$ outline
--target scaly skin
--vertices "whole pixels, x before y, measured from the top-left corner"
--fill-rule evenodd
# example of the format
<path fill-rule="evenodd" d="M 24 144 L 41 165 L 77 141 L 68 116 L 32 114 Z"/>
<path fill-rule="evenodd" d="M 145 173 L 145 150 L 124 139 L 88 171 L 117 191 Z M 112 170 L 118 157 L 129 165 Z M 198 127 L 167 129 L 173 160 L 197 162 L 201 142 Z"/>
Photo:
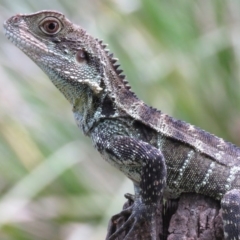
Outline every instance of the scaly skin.
<path fill-rule="evenodd" d="M 146 105 L 143 101 L 139 100 L 131 90 L 121 70 L 118 69 L 117 60 L 105 49 L 105 45 L 100 41 L 87 34 L 85 30 L 69 21 L 63 14 L 53 11 L 43 11 L 28 15 L 16 15 L 5 22 L 4 27 L 8 38 L 37 64 L 49 77 L 55 86 L 61 91 L 72 106 L 75 119 L 82 132 L 91 138 L 94 146 L 100 153 L 104 159 L 117 168 L 133 181 L 135 191 L 134 204 L 113 218 L 113 222 L 122 216 L 131 215 L 124 225 L 109 237 L 109 240 L 115 239 L 125 231 L 125 240 L 133 238 L 146 220 L 149 224 L 149 239 L 153 240 L 157 239 L 158 234 L 155 223 L 157 205 L 161 200 L 164 194 L 169 197 L 178 197 L 181 192 L 194 192 L 201 193 L 222 201 L 225 234 L 225 238 L 229 240 L 238 239 L 240 231 L 240 211 L 239 207 L 240 199 L 240 149 L 229 143 L 189 124 L 172 118 Z"/>

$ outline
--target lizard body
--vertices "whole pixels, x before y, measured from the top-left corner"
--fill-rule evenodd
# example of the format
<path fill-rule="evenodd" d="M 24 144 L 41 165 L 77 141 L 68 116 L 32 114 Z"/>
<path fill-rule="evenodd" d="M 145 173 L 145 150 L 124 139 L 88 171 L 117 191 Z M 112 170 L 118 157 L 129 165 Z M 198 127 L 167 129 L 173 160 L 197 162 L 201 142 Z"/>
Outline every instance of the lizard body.
<path fill-rule="evenodd" d="M 225 234 L 225 238 L 229 240 L 240 239 L 240 216 L 233 216 L 232 209 L 240 215 L 240 195 L 238 189 L 240 189 L 240 148 L 198 128 L 185 122 L 173 118 L 155 109 L 148 106 L 132 92 L 125 77 L 119 69 L 117 61 L 102 42 L 92 37 L 80 27 L 71 23 L 63 14 L 53 11 L 43 11 L 32 14 L 26 15 L 16 15 L 5 22 L 4 26 L 7 37 L 26 54 L 47 74 L 54 84 L 64 95 L 71 104 L 77 124 L 84 134 L 91 138 L 95 147 L 106 160 L 121 171 L 133 181 L 135 189 L 135 198 L 133 206 L 120 214 L 131 213 L 130 217 L 124 225 L 108 239 L 113 240 L 126 229 L 130 229 L 124 239 L 130 239 L 135 230 L 139 228 L 144 219 L 148 219 L 151 224 L 151 240 L 157 239 L 157 235 L 154 231 L 154 218 L 156 205 L 164 195 L 168 197 L 176 198 L 183 192 L 194 192 L 206 195 L 222 201 Z"/>

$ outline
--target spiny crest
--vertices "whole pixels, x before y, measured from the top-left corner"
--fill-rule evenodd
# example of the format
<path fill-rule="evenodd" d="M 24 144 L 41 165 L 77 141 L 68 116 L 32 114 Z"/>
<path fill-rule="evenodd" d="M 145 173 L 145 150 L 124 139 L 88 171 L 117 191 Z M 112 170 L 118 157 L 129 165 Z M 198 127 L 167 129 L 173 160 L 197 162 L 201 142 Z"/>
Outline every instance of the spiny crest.
<path fill-rule="evenodd" d="M 105 47 L 109 46 L 108 45 L 103 43 L 103 41 L 101 40 L 96 39 L 100 45 L 104 50 L 109 59 L 112 64 L 113 67 L 119 78 L 123 80 L 124 86 L 136 96 L 131 90 L 131 87 L 126 79 L 126 75 L 122 74 L 124 70 L 120 69 L 119 70 L 120 64 L 118 64 L 118 59 L 114 57 L 114 54 L 109 52 L 111 51 Z"/>

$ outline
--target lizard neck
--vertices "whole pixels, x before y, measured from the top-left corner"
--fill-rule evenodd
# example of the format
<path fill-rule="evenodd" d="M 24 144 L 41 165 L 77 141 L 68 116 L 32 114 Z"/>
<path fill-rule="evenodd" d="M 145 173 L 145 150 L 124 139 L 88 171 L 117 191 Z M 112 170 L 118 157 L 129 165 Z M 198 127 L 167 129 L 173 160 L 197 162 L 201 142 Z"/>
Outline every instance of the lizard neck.
<path fill-rule="evenodd" d="M 94 124 L 98 119 L 96 115 L 96 110 L 101 103 L 101 96 L 96 96 L 94 95 L 92 90 L 86 85 L 82 84 L 69 83 L 69 81 L 66 81 L 60 77 L 56 74 L 49 74 L 50 78 L 53 83 L 63 94 L 67 100 L 71 103 L 74 116 L 76 122 L 78 126 L 82 131 L 85 135 L 87 135 Z"/>
<path fill-rule="evenodd" d="M 93 95 L 90 89 L 86 89 L 86 91 L 83 91 L 81 95 L 74 99 L 72 104 L 73 108 L 72 110 L 74 115 L 75 120 L 78 126 L 82 131 L 85 135 L 88 135 L 90 130 L 98 119 L 95 115 L 96 107 L 96 100 Z"/>

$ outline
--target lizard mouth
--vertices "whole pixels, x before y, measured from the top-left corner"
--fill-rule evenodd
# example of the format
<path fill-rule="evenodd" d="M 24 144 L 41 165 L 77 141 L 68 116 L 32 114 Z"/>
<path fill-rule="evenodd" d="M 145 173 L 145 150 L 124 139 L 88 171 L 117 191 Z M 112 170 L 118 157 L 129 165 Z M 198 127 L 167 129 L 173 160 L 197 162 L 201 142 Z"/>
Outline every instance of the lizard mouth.
<path fill-rule="evenodd" d="M 48 52 L 48 49 L 46 45 L 33 36 L 33 34 L 28 32 L 27 27 L 24 21 L 21 17 L 21 15 L 17 15 L 15 16 L 10 18 L 6 21 L 3 24 L 5 35 L 11 42 L 26 54 L 33 59 L 34 59 L 33 52 L 36 56 L 36 54 L 44 52 Z"/>

